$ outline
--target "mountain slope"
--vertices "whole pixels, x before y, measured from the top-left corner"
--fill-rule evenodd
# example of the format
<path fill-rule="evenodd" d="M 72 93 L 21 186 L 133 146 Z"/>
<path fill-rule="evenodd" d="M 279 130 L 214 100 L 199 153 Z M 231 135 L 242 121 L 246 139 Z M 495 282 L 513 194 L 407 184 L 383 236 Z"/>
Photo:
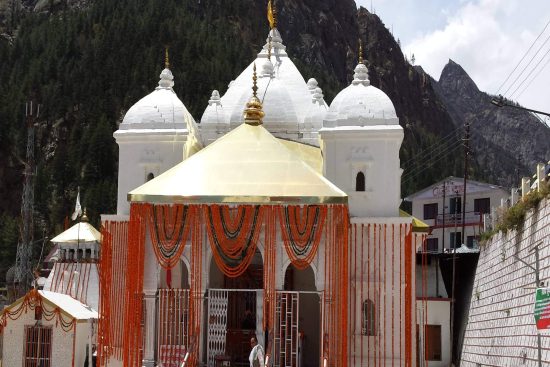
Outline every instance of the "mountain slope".
<path fill-rule="evenodd" d="M 500 108 L 491 104 L 492 96 L 480 91 L 473 80 L 467 74 L 462 67 L 450 59 L 448 63 L 443 69 L 436 89 L 437 94 L 446 103 L 456 125 L 462 125 L 467 122 L 471 124 L 473 157 L 485 171 L 484 175 L 487 180 L 508 187 L 517 185 L 521 176 L 530 176 L 536 164 L 546 162 L 550 157 L 550 129 L 529 112 L 523 111 L 508 107 Z"/>

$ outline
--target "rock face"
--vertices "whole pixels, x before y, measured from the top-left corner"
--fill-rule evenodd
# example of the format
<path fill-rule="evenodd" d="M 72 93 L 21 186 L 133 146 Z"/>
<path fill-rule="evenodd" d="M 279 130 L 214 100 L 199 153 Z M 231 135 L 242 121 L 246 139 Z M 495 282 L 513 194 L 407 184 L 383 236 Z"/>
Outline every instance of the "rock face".
<path fill-rule="evenodd" d="M 439 80 L 436 84 L 436 92 L 447 106 L 456 125 L 462 125 L 467 122 L 471 124 L 473 157 L 484 170 L 485 179 L 508 187 L 518 185 L 521 176 L 530 175 L 533 171 L 536 164 L 546 162 L 550 156 L 550 129 L 529 112 L 524 111 L 509 107 L 498 107 L 491 104 L 492 96 L 480 91 L 473 80 L 467 74 L 462 67 L 450 59 L 448 63 L 443 69 Z"/>

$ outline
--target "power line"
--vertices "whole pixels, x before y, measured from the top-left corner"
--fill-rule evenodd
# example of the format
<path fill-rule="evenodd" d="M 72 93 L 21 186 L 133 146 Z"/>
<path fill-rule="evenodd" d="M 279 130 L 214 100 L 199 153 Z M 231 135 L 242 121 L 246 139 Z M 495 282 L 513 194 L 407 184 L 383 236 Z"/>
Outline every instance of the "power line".
<path fill-rule="evenodd" d="M 535 79 L 536 80 L 539 75 L 546 67 L 550 62 L 550 58 L 549 58 L 544 65 L 535 75 L 524 88 L 516 97 L 518 100 L 529 87 L 532 83 Z"/>
<path fill-rule="evenodd" d="M 437 157 L 435 157 L 425 162 L 423 166 L 420 170 L 412 171 L 408 171 L 410 172 L 404 175 L 403 176 L 402 184 L 407 183 L 417 176 L 421 173 L 430 168 L 436 163 L 446 158 L 446 155 L 455 151 L 462 146 L 462 141 L 457 141 L 456 143 L 450 146 Z"/>
<path fill-rule="evenodd" d="M 510 98 L 512 98 L 520 87 L 523 85 L 540 64 L 544 59 L 550 52 L 550 47 L 548 50 L 526 77 L 517 87 L 514 91 L 510 96 Z M 550 35 L 549 38 L 550 40 Z"/>
<path fill-rule="evenodd" d="M 537 37 L 530 46 L 521 59 L 517 64 L 512 71 L 507 77 L 503 83 L 501 84 L 496 93 L 497 94 L 499 93 L 502 88 L 509 79 L 517 69 L 522 62 L 529 53 L 540 37 L 543 34 L 550 23 L 550 19 L 546 24 L 543 29 Z"/>
<path fill-rule="evenodd" d="M 525 66 L 521 72 L 514 80 L 510 86 L 508 88 L 503 94 L 506 95 L 509 91 L 515 84 L 519 78 L 520 78 L 530 65 L 539 53 L 550 39 L 550 34 L 539 48 L 537 51 Z"/>
<path fill-rule="evenodd" d="M 447 143 L 455 139 L 457 134 L 462 127 L 458 127 L 442 138 L 437 142 L 431 145 L 420 151 L 415 155 L 403 163 L 403 167 L 410 165 L 415 161 L 436 151 L 442 146 L 447 146 Z"/>

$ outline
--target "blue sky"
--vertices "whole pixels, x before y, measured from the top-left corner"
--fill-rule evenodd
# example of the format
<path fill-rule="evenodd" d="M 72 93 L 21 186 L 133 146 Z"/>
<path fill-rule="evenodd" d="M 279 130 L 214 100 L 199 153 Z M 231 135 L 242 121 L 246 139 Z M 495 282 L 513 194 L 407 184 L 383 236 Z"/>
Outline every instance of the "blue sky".
<path fill-rule="evenodd" d="M 357 4 L 375 12 L 400 41 L 404 52 L 409 56 L 414 53 L 417 64 L 422 65 L 425 70 L 437 80 L 444 66 L 450 58 L 461 65 L 477 84 L 480 89 L 489 93 L 499 93 L 516 100 L 527 107 L 550 112 L 550 94 L 547 90 L 550 83 L 550 24 L 546 29 L 528 55 L 508 81 L 498 90 L 534 41 L 550 20 L 550 0 L 544 0 L 356 0 Z M 526 68 L 523 75 L 519 75 L 533 55 L 532 66 Z M 540 60 L 539 67 L 534 68 Z M 538 55 L 534 55 L 541 48 Z M 533 68 L 531 75 L 527 77 Z"/>

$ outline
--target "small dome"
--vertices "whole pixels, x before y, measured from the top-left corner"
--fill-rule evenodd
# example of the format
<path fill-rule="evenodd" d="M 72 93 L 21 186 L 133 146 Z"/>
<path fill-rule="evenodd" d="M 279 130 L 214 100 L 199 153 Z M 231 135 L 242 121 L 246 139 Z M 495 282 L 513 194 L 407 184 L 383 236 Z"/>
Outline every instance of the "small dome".
<path fill-rule="evenodd" d="M 192 118 L 187 109 L 175 93 L 172 88 L 174 84 L 172 72 L 166 67 L 161 73 L 158 87 L 151 93 L 140 100 L 130 108 L 126 114 L 120 127 L 121 130 L 142 129 L 187 129 L 187 119 Z"/>
<path fill-rule="evenodd" d="M 214 90 L 209 101 L 208 102 L 208 106 L 202 116 L 201 121 L 203 123 L 207 121 L 216 124 L 223 123 L 223 119 L 224 113 L 219 92 L 216 90 Z"/>
<path fill-rule="evenodd" d="M 316 87 L 312 93 L 312 103 L 306 116 L 303 125 L 304 129 L 309 130 L 318 130 L 322 127 L 323 121 L 327 114 L 328 109 L 324 100 L 324 96 L 321 88 Z"/>
<path fill-rule="evenodd" d="M 324 127 L 347 126 L 363 126 L 386 125 L 394 125 L 399 124 L 395 109 L 391 100 L 383 91 L 371 85 L 368 76 L 368 69 L 364 64 L 360 63 L 355 69 L 354 79 L 351 85 L 344 89 L 336 96 L 331 105 L 324 123 Z"/>

